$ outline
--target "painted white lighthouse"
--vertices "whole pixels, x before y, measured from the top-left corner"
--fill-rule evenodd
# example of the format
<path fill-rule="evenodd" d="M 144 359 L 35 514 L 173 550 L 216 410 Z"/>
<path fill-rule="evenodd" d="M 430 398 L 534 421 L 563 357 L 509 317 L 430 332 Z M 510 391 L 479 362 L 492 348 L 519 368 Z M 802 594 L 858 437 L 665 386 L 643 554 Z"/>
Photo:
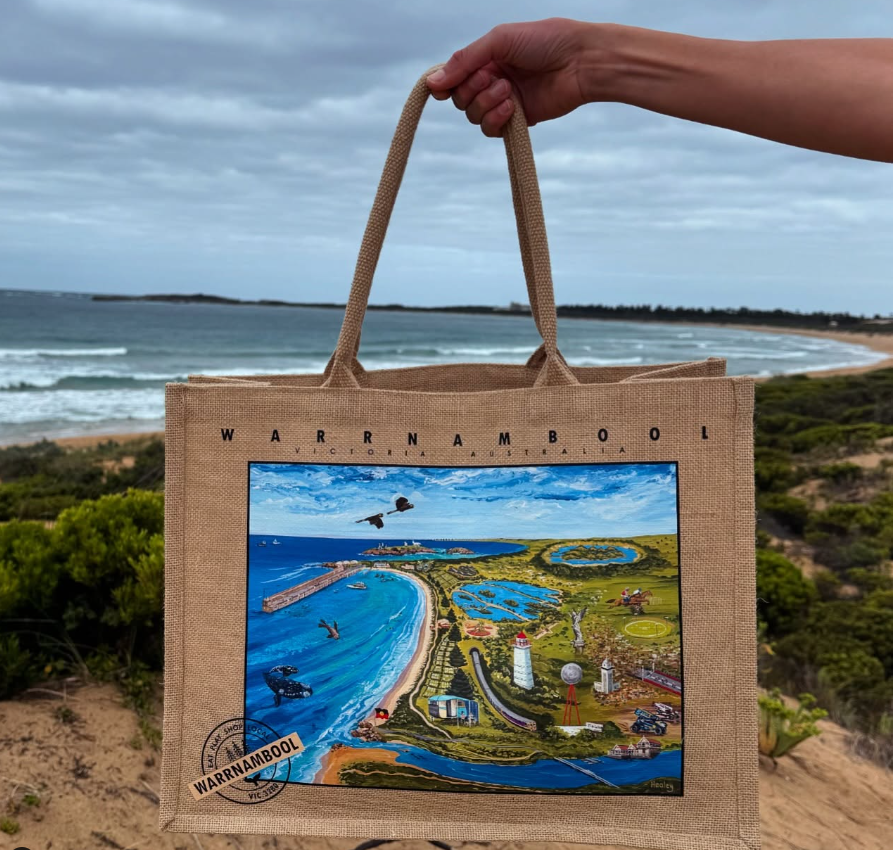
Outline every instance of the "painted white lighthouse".
<path fill-rule="evenodd" d="M 522 630 L 517 636 L 514 642 L 514 660 L 513 681 L 516 686 L 526 689 L 531 689 L 534 685 L 531 660 L 530 642 Z"/>
<path fill-rule="evenodd" d="M 606 657 L 601 664 L 601 681 L 596 681 L 593 685 L 594 692 L 608 694 L 620 689 L 620 685 L 614 679 L 614 667 L 609 658 Z"/>

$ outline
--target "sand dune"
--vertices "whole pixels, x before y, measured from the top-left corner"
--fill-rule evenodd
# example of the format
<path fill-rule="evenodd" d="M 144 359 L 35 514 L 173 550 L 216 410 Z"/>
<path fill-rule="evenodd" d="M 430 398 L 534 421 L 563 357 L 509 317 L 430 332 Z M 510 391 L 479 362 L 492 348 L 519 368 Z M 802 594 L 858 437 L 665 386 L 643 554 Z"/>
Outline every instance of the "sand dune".
<path fill-rule="evenodd" d="M 126 850 L 349 850 L 361 842 L 352 839 L 280 838 L 258 836 L 188 835 L 159 833 L 157 822 L 160 755 L 141 743 L 136 715 L 122 705 L 118 692 L 110 686 L 92 685 L 73 690 L 65 705 L 76 717 L 57 712 L 63 700 L 40 694 L 0 704 L 0 797 L 19 804 L 19 811 L 10 815 L 20 826 L 15 836 L 0 835 L 0 848 L 28 847 L 32 850 L 85 850 L 92 847 Z M 760 772 L 764 850 L 886 850 L 890 847 L 893 805 L 893 774 L 850 754 L 847 734 L 834 724 L 822 722 L 823 736 L 806 742 L 774 768 L 767 761 Z M 578 850 L 582 845 L 526 844 L 527 850 Z M 41 805 L 23 805 L 22 798 L 35 787 Z M 392 848 L 432 848 L 421 842 L 405 842 Z M 497 850 L 517 850 L 522 844 L 491 844 Z"/>

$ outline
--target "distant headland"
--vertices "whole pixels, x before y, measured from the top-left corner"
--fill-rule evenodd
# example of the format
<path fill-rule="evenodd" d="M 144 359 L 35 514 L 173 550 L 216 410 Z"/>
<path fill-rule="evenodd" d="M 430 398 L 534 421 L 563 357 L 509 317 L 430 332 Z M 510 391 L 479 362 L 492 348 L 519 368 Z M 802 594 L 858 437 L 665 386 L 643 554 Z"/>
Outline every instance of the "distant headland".
<path fill-rule="evenodd" d="M 558 316 L 562 318 L 718 324 L 760 326 L 805 330 L 893 334 L 893 318 L 876 315 L 872 317 L 841 313 L 754 309 L 743 307 L 735 309 L 655 306 L 649 305 L 572 305 L 557 306 Z M 198 294 L 93 295 L 92 300 L 100 302 L 131 301 L 232 306 L 281 307 L 344 310 L 345 304 L 330 302 L 292 302 L 270 299 L 248 300 L 196 293 Z M 423 307 L 398 304 L 368 305 L 370 311 L 509 316 L 530 315 L 529 304 L 512 303 L 507 306 L 463 305 Z"/>

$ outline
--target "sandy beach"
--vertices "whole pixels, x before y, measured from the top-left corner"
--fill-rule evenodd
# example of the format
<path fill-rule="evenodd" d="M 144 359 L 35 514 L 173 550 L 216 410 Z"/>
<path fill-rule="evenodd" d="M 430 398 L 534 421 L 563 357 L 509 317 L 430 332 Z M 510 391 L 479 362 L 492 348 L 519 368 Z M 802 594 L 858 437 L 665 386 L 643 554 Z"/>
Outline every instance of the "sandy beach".
<path fill-rule="evenodd" d="M 374 748 L 356 748 L 348 746 L 341 746 L 328 752 L 323 758 L 322 767 L 313 780 L 316 784 L 333 785 L 339 785 L 339 775 L 341 768 L 352 761 L 377 762 L 395 764 L 398 755 L 396 751 Z"/>
<path fill-rule="evenodd" d="M 873 333 L 824 330 L 807 330 L 760 325 L 746 325 L 711 323 L 699 323 L 691 326 L 746 330 L 764 333 L 794 335 L 828 339 L 847 344 L 860 345 L 885 355 L 885 359 L 873 364 L 860 366 L 808 371 L 797 373 L 820 377 L 827 377 L 841 375 L 858 374 L 893 367 L 893 333 Z"/>
<path fill-rule="evenodd" d="M 422 581 L 410 573 L 400 572 L 423 589 L 425 603 L 425 610 L 422 620 L 421 631 L 416 649 L 409 663 L 401 674 L 396 683 L 378 705 L 387 709 L 389 713 L 394 711 L 398 699 L 405 693 L 411 692 L 421 676 L 428 658 L 428 654 L 433 638 L 433 599 L 430 588 Z M 367 719 L 374 720 L 374 710 Z"/>

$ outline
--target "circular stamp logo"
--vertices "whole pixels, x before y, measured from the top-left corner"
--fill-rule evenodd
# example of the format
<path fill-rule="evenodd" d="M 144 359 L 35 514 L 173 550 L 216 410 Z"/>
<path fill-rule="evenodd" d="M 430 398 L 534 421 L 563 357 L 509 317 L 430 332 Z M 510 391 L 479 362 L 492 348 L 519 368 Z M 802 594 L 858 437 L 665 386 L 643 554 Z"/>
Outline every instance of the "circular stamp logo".
<path fill-rule="evenodd" d="M 265 723 L 250 718 L 238 717 L 220 723 L 208 736 L 202 749 L 202 773 L 209 774 L 222 771 L 235 762 L 242 762 L 253 753 L 267 747 L 282 737 Z M 216 792 L 219 796 L 236 803 L 247 805 L 263 803 L 277 796 L 285 787 L 290 777 L 291 759 L 285 756 L 281 761 L 261 767 L 257 771 L 226 785 L 223 789 Z"/>

